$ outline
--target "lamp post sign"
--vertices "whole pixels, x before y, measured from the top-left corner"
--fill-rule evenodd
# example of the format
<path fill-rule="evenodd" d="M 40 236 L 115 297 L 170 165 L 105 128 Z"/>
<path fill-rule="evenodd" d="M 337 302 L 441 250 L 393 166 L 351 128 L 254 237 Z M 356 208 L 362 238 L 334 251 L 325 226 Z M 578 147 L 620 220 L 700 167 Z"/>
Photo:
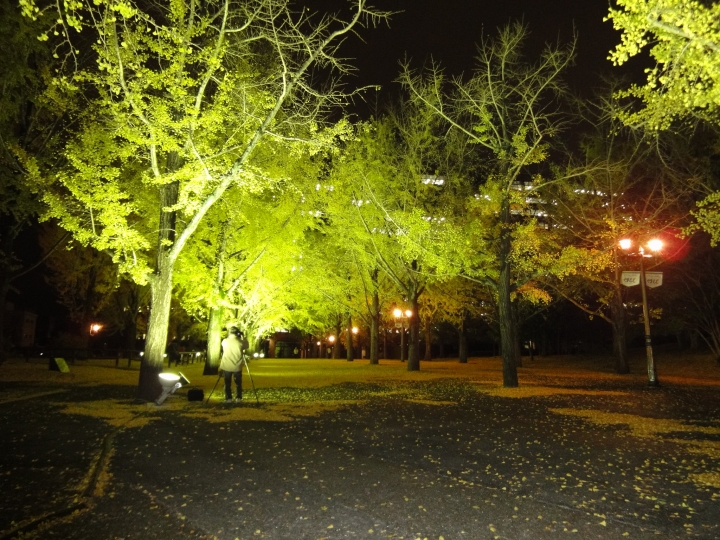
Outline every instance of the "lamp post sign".
<path fill-rule="evenodd" d="M 622 285 L 629 287 L 640 284 L 641 278 L 641 271 L 622 271 L 621 280 Z M 663 282 L 663 272 L 645 272 L 645 282 L 647 287 L 653 288 L 661 286 Z"/>

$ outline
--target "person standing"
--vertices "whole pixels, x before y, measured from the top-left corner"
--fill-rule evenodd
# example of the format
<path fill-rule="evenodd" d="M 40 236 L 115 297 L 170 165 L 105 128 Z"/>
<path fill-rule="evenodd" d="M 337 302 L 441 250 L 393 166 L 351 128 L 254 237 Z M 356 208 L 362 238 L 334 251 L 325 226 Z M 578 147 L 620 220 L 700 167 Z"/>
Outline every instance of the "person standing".
<path fill-rule="evenodd" d="M 168 367 L 172 366 L 173 362 L 177 365 L 180 365 L 180 361 L 181 357 L 180 352 L 180 347 L 178 341 L 174 337 L 166 349 L 166 353 L 168 357 Z"/>
<path fill-rule="evenodd" d="M 234 326 L 229 329 L 228 337 L 222 341 L 222 356 L 219 368 L 223 371 L 225 386 L 225 402 L 232 402 L 232 380 L 235 379 L 236 391 L 236 401 L 242 401 L 242 361 L 247 342 L 243 338 L 242 332 Z"/>

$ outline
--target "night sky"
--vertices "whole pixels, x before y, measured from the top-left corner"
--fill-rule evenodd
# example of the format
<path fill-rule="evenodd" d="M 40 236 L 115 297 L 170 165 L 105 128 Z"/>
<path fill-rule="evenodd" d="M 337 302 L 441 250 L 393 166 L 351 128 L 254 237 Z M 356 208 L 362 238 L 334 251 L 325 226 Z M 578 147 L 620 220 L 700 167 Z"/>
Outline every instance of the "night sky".
<path fill-rule="evenodd" d="M 621 68 L 613 67 L 607 56 L 619 41 L 620 34 L 614 30 L 611 23 L 602 21 L 608 12 L 608 0 L 507 0 L 503 2 L 492 2 L 485 0 L 373 0 L 372 4 L 380 9 L 401 12 L 392 16 L 388 24 L 361 32 L 362 43 L 358 37 L 351 38 L 344 53 L 355 58 L 352 63 L 358 70 L 350 84 L 379 84 L 384 88 L 378 96 L 372 91 L 367 94 L 366 110 L 382 109 L 382 102 L 398 94 L 400 86 L 394 82 L 400 71 L 399 62 L 407 56 L 413 68 L 417 69 L 433 60 L 440 62 L 448 75 L 469 74 L 473 68 L 477 45 L 483 37 L 495 37 L 500 27 L 516 21 L 524 22 L 528 26 L 529 34 L 526 52 L 530 60 L 535 60 L 542 47 L 548 43 L 569 43 L 575 29 L 577 33 L 576 64 L 566 74 L 566 80 L 575 93 L 588 97 L 601 83 L 601 75 L 627 76 L 634 75 L 636 79 L 642 72 L 641 59 Z"/>

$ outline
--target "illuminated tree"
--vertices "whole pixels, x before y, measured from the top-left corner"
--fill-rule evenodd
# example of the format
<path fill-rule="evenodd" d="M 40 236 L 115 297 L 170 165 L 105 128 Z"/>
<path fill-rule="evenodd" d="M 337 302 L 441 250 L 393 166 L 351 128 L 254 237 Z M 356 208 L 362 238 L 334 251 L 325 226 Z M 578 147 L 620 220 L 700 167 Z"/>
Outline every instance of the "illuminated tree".
<path fill-rule="evenodd" d="M 287 0 L 254 0 L 246 2 L 186 0 L 148 4 L 138 2 L 50 3 L 46 5 L 27 0 L 21 2 L 28 17 L 51 12 L 55 25 L 39 37 L 52 43 L 58 60 L 47 95 L 59 110 L 72 110 L 75 122 L 63 152 L 63 167 L 45 176 L 49 189 L 42 194 L 51 215 L 79 241 L 111 253 L 114 261 L 138 282 L 149 281 L 152 292 L 152 305 L 139 386 L 139 398 L 153 400 L 160 391 L 157 373 L 162 369 L 175 266 L 184 248 L 211 208 L 230 189 L 261 193 L 273 181 L 263 170 L 263 157 L 276 152 L 308 152 L 330 141 L 338 130 L 323 130 L 323 113 L 346 98 L 331 81 L 323 91 L 313 84 L 316 76 L 331 70 L 343 72 L 349 69 L 335 54 L 342 38 L 367 22 L 376 22 L 385 15 L 369 8 L 364 0 L 356 0 L 347 19 L 335 15 L 318 19 L 307 11 L 294 12 Z M 78 62 L 84 47 L 92 47 L 92 61 Z"/>
<path fill-rule="evenodd" d="M 420 327 L 418 314 L 419 300 L 427 284 L 444 279 L 457 270 L 452 253 L 462 244 L 457 241 L 461 233 L 453 226 L 452 213 L 462 198 L 457 199 L 453 183 L 454 176 L 448 151 L 453 149 L 433 132 L 437 124 L 435 117 L 419 110 L 408 101 L 383 119 L 358 127 L 357 137 L 335 162 L 331 177 L 335 193 L 329 212 L 330 222 L 347 236 L 346 244 L 366 288 L 364 296 L 371 321 L 378 329 L 381 313 L 382 297 L 375 295 L 383 278 L 391 282 L 398 300 L 411 310 L 408 370 L 418 370 L 420 366 L 419 347 Z M 440 170 L 452 173 L 441 177 L 436 173 Z M 377 270 L 379 279 L 371 278 Z"/>
<path fill-rule="evenodd" d="M 696 116 L 717 125 L 720 121 L 718 115 L 720 104 L 720 93 L 717 86 L 720 81 L 720 2 L 705 3 L 693 0 L 617 0 L 618 7 L 610 10 L 608 17 L 616 29 L 622 32 L 621 42 L 611 54 L 610 59 L 617 65 L 624 63 L 647 47 L 656 65 L 647 71 L 647 82 L 644 86 L 634 85 L 618 94 L 624 97 L 640 98 L 644 105 L 643 109 L 623 111 L 620 118 L 629 125 L 642 125 L 652 130 L 668 129 L 673 120 Z"/>
<path fill-rule="evenodd" d="M 616 361 L 616 371 L 621 374 L 629 372 L 626 344 L 627 319 L 620 273 L 629 263 L 617 245 L 622 238 L 642 239 L 671 227 L 679 227 L 686 222 L 693 200 L 693 189 L 697 187 L 698 174 L 692 160 L 675 137 L 661 136 L 651 145 L 637 132 L 623 127 L 617 119 L 622 110 L 615 98 L 601 98 L 588 109 L 586 120 L 591 129 L 581 140 L 584 161 L 576 165 L 572 181 L 550 184 L 540 192 L 547 203 L 544 207 L 562 243 L 577 250 L 577 260 L 572 270 L 560 277 L 548 276 L 543 280 L 552 290 L 592 317 L 596 317 L 610 325 L 613 332 L 613 348 Z"/>
<path fill-rule="evenodd" d="M 550 140 L 557 135 L 564 123 L 557 98 L 564 91 L 559 76 L 570 62 L 573 54 L 572 46 L 563 49 L 547 47 L 536 64 L 527 63 L 522 56 L 522 46 L 526 31 L 520 24 L 502 29 L 496 40 L 484 40 L 478 48 L 477 64 L 470 78 L 456 78 L 448 84 L 439 68 L 433 67 L 424 75 L 415 74 L 407 66 L 401 78 L 414 101 L 421 104 L 443 121 L 448 131 L 460 133 L 474 148 L 482 167 L 477 174 L 482 176 L 482 188 L 470 210 L 475 219 L 467 224 L 474 240 L 475 260 L 467 264 L 475 269 L 476 278 L 491 284 L 497 296 L 503 364 L 503 384 L 509 387 L 517 386 L 518 338 L 517 324 L 512 314 L 514 297 L 520 286 L 515 281 L 514 271 L 526 260 L 528 268 L 537 262 L 517 254 L 538 252 L 537 235 L 531 234 L 537 225 L 535 220 L 519 220 L 537 178 L 538 166 L 547 159 Z"/>

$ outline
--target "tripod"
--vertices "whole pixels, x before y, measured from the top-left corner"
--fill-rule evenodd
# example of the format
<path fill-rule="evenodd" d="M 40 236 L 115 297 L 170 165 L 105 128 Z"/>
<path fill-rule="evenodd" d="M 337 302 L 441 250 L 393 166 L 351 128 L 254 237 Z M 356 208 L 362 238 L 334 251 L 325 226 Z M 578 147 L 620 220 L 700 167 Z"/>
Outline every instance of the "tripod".
<path fill-rule="evenodd" d="M 247 358 L 244 354 L 242 357 L 241 364 L 241 370 L 244 363 L 248 376 L 249 376 L 256 400 L 256 404 L 260 405 L 259 404 L 259 399 L 257 393 L 252 376 L 250 371 L 248 361 L 247 363 Z"/>
<path fill-rule="evenodd" d="M 259 399 L 257 393 L 247 360 L 247 357 L 243 354 L 242 358 L 241 356 L 240 368 L 242 371 L 242 366 L 244 365 L 251 382 L 251 385 L 253 389 L 257 404 L 259 405 Z M 210 398 L 214 392 L 219 382 L 222 377 L 222 374 L 219 374 L 218 378 L 213 388 L 206 401 L 206 404 L 209 403 Z"/>

